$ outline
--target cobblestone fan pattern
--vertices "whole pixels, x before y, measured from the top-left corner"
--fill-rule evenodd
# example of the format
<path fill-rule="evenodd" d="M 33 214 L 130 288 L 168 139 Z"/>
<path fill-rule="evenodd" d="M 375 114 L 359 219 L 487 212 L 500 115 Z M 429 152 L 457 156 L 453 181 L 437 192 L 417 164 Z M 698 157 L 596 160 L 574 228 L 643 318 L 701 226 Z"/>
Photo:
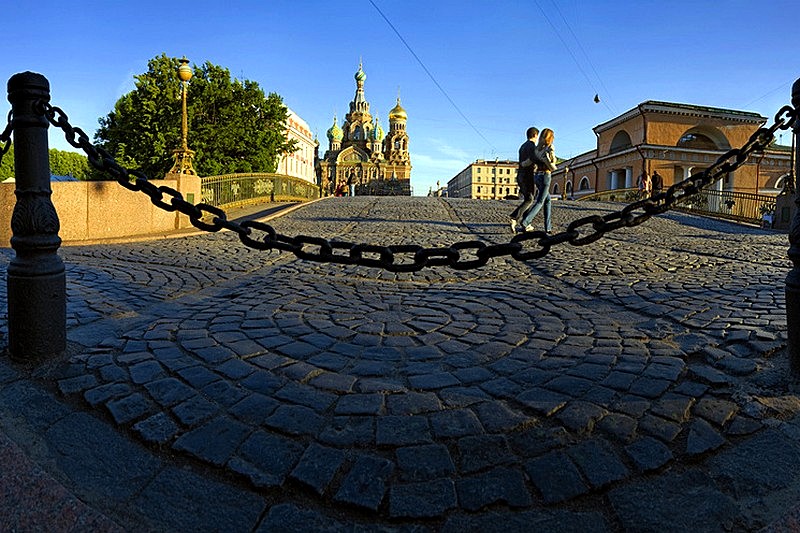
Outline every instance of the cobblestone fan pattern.
<path fill-rule="evenodd" d="M 261 527 L 290 522 L 300 528 L 333 530 L 345 523 L 381 524 L 397 530 L 491 530 L 501 523 L 512 530 L 613 531 L 651 520 L 680 521 L 702 516 L 712 527 L 759 528 L 772 512 L 743 501 L 724 470 L 734 463 L 726 454 L 747 439 L 788 439 L 785 421 L 800 408 L 786 384 L 784 278 L 789 268 L 786 235 L 670 212 L 638 227 L 616 231 L 590 246 L 556 246 L 546 258 L 526 263 L 500 257 L 478 270 L 426 269 L 418 273 L 394 273 L 368 268 L 302 262 L 290 254 L 248 250 L 230 232 L 149 243 L 61 248 L 68 276 L 70 360 L 48 375 L 63 395 L 96 411 L 153 448 L 195 458 L 253 486 L 274 504 Z M 320 200 L 270 223 L 280 232 L 375 244 L 446 246 L 463 239 L 502 243 L 512 236 L 506 222 L 513 203 L 450 199 L 357 197 Z M 561 202 L 553 207 L 556 232 L 576 218 L 617 209 L 617 205 Z M 671 500 L 680 516 L 643 516 L 634 504 L 643 493 Z"/>

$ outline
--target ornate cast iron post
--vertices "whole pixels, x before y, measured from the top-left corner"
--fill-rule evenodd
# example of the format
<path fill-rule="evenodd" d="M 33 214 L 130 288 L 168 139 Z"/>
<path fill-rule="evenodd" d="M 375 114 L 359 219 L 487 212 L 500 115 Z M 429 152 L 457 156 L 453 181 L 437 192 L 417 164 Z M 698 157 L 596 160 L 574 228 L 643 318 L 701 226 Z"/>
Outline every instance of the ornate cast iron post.
<path fill-rule="evenodd" d="M 7 269 L 7 284 L 9 351 L 12 358 L 22 360 L 33 360 L 61 354 L 66 350 L 66 286 L 64 265 L 57 253 L 61 240 L 58 235 L 60 224 L 55 208 L 51 201 L 51 190 L 47 132 L 49 124 L 43 112 L 37 109 L 36 102 L 50 102 L 49 81 L 43 76 L 29 71 L 11 76 L 8 82 L 8 98 L 12 106 L 12 119 L 15 166 L 16 200 L 11 221 L 11 246 L 16 252 Z"/>
<path fill-rule="evenodd" d="M 193 167 L 193 159 L 195 152 L 189 149 L 187 140 L 188 130 L 187 105 L 187 97 L 188 83 L 192 76 L 192 71 L 189 65 L 189 60 L 184 57 L 180 61 L 180 65 L 178 69 L 178 76 L 181 81 L 182 89 L 182 132 L 181 147 L 173 151 L 173 155 L 175 162 L 170 172 L 176 174 L 186 174 L 195 175 L 196 173 Z"/>
<path fill-rule="evenodd" d="M 796 209 L 792 218 L 789 234 L 790 247 L 788 251 L 789 257 L 793 263 L 793 267 L 786 277 L 785 297 L 787 318 L 788 352 L 791 372 L 796 376 L 800 376 L 800 194 L 798 194 L 798 187 L 794 187 Z M 800 78 L 792 86 L 792 106 L 797 110 L 800 106 Z M 793 173 L 796 180 L 800 172 L 800 146 L 796 143 L 792 143 L 795 145 L 794 160 L 795 167 Z M 796 137 L 800 132 L 800 118 L 796 117 L 793 126 L 793 133 Z"/>

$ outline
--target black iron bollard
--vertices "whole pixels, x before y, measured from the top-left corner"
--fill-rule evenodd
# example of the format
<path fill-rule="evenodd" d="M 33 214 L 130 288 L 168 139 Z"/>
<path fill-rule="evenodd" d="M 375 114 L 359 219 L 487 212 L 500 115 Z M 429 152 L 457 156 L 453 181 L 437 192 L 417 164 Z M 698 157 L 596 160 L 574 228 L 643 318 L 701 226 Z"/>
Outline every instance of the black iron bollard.
<path fill-rule="evenodd" d="M 800 188 L 795 185 L 795 204 L 797 208 L 792 219 L 789 234 L 790 247 L 788 251 L 789 256 L 794 266 L 786 278 L 785 299 L 786 303 L 788 342 L 788 350 L 791 372 L 796 376 L 800 376 Z M 800 78 L 792 86 L 792 105 L 796 110 L 800 108 Z M 800 168 L 800 145 L 795 144 L 794 164 L 794 176 L 797 181 Z M 797 117 L 793 126 L 793 131 L 796 137 L 800 132 L 800 117 Z"/>
<path fill-rule="evenodd" d="M 12 358 L 26 361 L 37 360 L 61 354 L 66 350 L 66 285 L 64 264 L 56 252 L 60 245 L 58 216 L 51 200 L 51 192 L 47 131 L 49 124 L 42 111 L 36 109 L 36 102 L 50 102 L 49 80 L 39 74 L 26 72 L 12 76 L 8 82 L 8 98 L 12 106 L 12 119 L 16 186 L 16 199 L 11 222 L 12 235 L 10 243 L 16 254 L 7 268 L 9 351 Z"/>

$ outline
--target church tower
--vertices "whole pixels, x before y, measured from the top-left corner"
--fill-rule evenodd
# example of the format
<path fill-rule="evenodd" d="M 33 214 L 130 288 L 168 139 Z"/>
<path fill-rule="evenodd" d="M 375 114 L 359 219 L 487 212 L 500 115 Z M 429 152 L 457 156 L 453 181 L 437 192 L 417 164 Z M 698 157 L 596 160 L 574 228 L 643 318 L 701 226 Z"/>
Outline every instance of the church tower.
<path fill-rule="evenodd" d="M 399 96 L 398 95 L 396 106 L 389 112 L 389 132 L 384 143 L 384 154 L 387 161 L 391 164 L 402 166 L 410 165 L 410 159 L 408 149 L 408 136 L 406 130 L 407 113 L 401 105 Z"/>
<path fill-rule="evenodd" d="M 356 195 L 410 195 L 410 178 L 411 166 L 406 128 L 407 114 L 398 97 L 396 106 L 389 113 L 389 130 L 386 134 L 380 124 L 377 116 L 373 117 L 370 112 L 370 105 L 366 98 L 364 87 L 367 76 L 363 69 L 363 65 L 361 61 L 355 74 L 356 90 L 340 129 L 336 116 L 327 132 L 329 147 L 323 158 L 319 160 L 320 182 L 324 194 L 336 194 L 349 190 L 349 183 L 356 184 Z"/>

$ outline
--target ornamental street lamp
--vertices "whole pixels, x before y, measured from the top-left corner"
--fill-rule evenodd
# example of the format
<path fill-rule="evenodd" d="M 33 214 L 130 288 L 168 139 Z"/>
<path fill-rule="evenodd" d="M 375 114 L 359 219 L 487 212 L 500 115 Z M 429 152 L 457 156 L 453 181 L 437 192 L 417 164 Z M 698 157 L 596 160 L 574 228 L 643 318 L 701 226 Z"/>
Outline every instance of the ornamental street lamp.
<path fill-rule="evenodd" d="M 196 175 L 192 163 L 195 152 L 189 149 L 187 139 L 188 129 L 187 106 L 187 97 L 188 83 L 192 76 L 192 70 L 189 64 L 189 60 L 184 57 L 180 61 L 180 65 L 178 69 L 178 76 L 181 81 L 182 87 L 182 130 L 181 147 L 173 151 L 173 156 L 175 161 L 170 173 Z"/>

